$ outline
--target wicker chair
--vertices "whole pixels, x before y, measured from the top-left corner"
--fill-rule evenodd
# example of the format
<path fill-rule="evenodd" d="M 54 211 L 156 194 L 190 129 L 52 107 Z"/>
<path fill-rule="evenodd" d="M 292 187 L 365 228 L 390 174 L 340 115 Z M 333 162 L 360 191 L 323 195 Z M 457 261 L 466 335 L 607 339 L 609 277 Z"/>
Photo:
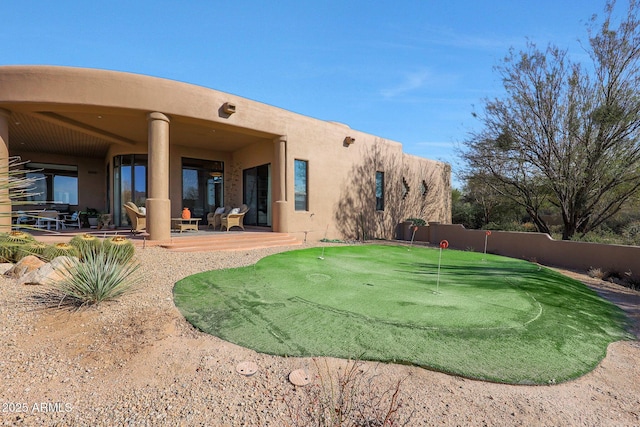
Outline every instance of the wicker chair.
<path fill-rule="evenodd" d="M 137 206 L 133 202 L 128 202 L 123 205 L 125 209 L 129 218 L 131 226 L 131 233 L 141 232 L 146 229 L 146 215 L 141 213 Z"/>
<path fill-rule="evenodd" d="M 221 226 L 222 222 L 221 221 L 222 217 L 227 215 L 231 210 L 232 208 L 229 206 L 225 206 L 227 207 L 224 207 L 222 212 L 218 213 L 214 212 L 211 212 L 207 214 L 208 227 L 213 227 L 214 231 L 215 230 L 217 226 Z M 217 208 L 216 211 L 220 210 L 222 208 Z"/>
<path fill-rule="evenodd" d="M 245 203 L 239 208 L 239 212 L 233 214 L 233 210 L 226 215 L 221 218 L 221 231 L 223 226 L 228 233 L 229 229 L 235 226 L 240 227 L 244 232 L 243 220 L 244 216 L 249 209 L 249 208 Z"/>

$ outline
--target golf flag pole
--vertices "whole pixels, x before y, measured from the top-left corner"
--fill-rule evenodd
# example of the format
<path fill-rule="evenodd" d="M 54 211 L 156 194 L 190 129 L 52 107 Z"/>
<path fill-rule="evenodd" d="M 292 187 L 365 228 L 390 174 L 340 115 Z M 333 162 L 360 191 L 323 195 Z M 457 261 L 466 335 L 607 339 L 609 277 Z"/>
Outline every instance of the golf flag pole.
<path fill-rule="evenodd" d="M 410 246 L 411 248 L 413 243 L 416 231 L 418 230 L 418 226 L 414 225 L 411 226 L 412 234 Z"/>
<path fill-rule="evenodd" d="M 440 271 L 442 252 L 442 250 L 448 248 L 449 244 L 447 240 L 442 240 L 440 243 L 439 261 L 438 264 L 437 282 L 437 286 L 436 293 L 439 293 L 439 289 Z"/>
<path fill-rule="evenodd" d="M 486 255 L 487 247 L 488 236 L 492 235 L 490 230 L 487 230 L 485 233 L 485 238 L 484 251 L 484 255 Z"/>

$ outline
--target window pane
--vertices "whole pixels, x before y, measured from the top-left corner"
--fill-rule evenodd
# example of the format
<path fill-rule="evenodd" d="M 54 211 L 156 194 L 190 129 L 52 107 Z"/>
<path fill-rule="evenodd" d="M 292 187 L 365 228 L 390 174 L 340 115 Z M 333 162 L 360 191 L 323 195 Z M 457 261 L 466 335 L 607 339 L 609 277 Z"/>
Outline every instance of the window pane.
<path fill-rule="evenodd" d="M 308 210 L 308 197 L 307 193 L 308 189 L 307 185 L 308 163 L 307 161 L 299 160 L 295 160 L 294 166 L 295 172 L 295 182 L 294 186 L 295 210 L 300 211 L 304 211 Z"/>
<path fill-rule="evenodd" d="M 27 173 L 26 177 L 34 180 L 33 185 L 33 189 L 29 191 L 30 194 L 27 198 L 28 201 L 37 202 L 45 202 L 47 199 L 47 188 L 46 181 L 44 173 Z"/>
<path fill-rule="evenodd" d="M 376 210 L 380 211 L 384 210 L 384 172 L 376 172 Z"/>
<path fill-rule="evenodd" d="M 74 205 L 78 205 L 78 178 L 76 177 L 59 175 L 54 175 L 53 182 L 54 202 Z"/>

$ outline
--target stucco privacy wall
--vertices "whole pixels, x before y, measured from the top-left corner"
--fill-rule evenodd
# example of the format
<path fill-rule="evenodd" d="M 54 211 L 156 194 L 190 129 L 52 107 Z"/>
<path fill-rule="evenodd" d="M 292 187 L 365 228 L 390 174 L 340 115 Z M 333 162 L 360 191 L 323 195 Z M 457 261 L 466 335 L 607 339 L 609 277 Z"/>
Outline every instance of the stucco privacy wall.
<path fill-rule="evenodd" d="M 446 164 L 404 154 L 399 143 L 354 130 L 343 124 L 312 118 L 215 90 L 159 78 L 104 70 L 41 66 L 2 66 L 0 70 L 0 106 L 25 122 L 32 121 L 34 126 L 48 121 L 72 134 L 93 137 L 96 144 L 111 144 L 96 156 L 103 163 L 102 177 L 108 176 L 114 155 L 123 154 L 149 154 L 148 183 L 151 190 L 154 179 L 163 186 L 168 174 L 170 209 L 159 216 L 149 214 L 147 225 L 154 224 L 154 230 L 168 230 L 171 216 L 177 216 L 181 210 L 181 157 L 224 161 L 224 203 L 236 206 L 242 203 L 242 173 L 244 169 L 267 164 L 271 167 L 271 206 L 274 230 L 288 232 L 302 238 L 392 238 L 396 223 L 408 217 L 419 217 L 429 221 L 450 222 L 450 170 Z M 296 159 L 308 161 L 308 211 L 295 210 L 295 180 L 294 165 Z M 384 210 L 376 211 L 376 172 L 384 172 L 385 193 Z M 50 137 L 34 149 L 45 153 L 53 141 L 57 147 L 67 144 L 67 152 L 73 152 L 73 137 L 54 140 Z M 168 166 L 152 167 L 152 159 L 156 154 L 163 157 L 169 156 Z M 223 107 L 230 103 L 235 105 L 235 113 L 227 114 Z M 161 203 L 169 202 L 164 195 L 154 196 Z M 113 183 L 102 186 L 113 194 Z M 353 144 L 344 143 L 348 137 L 356 140 Z M 87 205 L 86 200 L 80 200 L 80 207 Z M 13 152 L 20 151 L 19 146 L 13 145 Z M 158 125 L 158 134 L 150 130 Z"/>
<path fill-rule="evenodd" d="M 492 231 L 487 240 L 487 252 L 517 258 L 535 261 L 545 265 L 555 266 L 585 271 L 591 268 L 599 268 L 604 272 L 615 272 L 622 274 L 629 272 L 636 279 L 640 279 L 640 247 L 555 240 L 546 234 L 518 232 Z M 482 230 L 467 230 L 461 225 L 430 224 L 425 237 L 432 243 L 437 243 L 443 240 L 447 240 L 452 248 L 466 250 L 483 251 L 486 232 Z M 422 239 L 424 235 L 416 233 L 416 239 Z"/>

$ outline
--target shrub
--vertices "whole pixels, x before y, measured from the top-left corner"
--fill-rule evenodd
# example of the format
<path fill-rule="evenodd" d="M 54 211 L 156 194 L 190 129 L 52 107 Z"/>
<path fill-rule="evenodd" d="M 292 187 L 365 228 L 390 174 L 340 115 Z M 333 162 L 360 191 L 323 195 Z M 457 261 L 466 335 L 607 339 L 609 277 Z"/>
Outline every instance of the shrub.
<path fill-rule="evenodd" d="M 78 260 L 72 266 L 60 267 L 61 273 L 65 278 L 57 283 L 52 284 L 53 295 L 49 295 L 59 300 L 58 305 L 62 304 L 74 306 L 94 305 L 104 301 L 116 299 L 131 290 L 134 285 L 139 281 L 139 277 L 135 274 L 140 266 L 136 263 L 131 261 L 122 264 L 119 252 L 110 250 L 93 252 L 89 250 L 83 253 L 83 261 Z"/>
<path fill-rule="evenodd" d="M 418 226 L 424 226 L 426 225 L 426 221 L 424 219 L 418 218 L 408 218 L 404 221 L 406 222 L 410 222 Z"/>
<path fill-rule="evenodd" d="M 400 391 L 402 380 L 397 381 L 394 386 L 383 390 L 375 382 L 375 376 L 367 376 L 362 368 L 363 363 L 356 361 L 350 361 L 345 368 L 334 377 L 325 363 L 324 373 L 318 368 L 317 360 L 313 359 L 318 373 L 315 377 L 317 381 L 303 388 L 297 402 L 290 400 L 285 402 L 287 409 L 287 414 L 292 426 L 404 426 L 410 423 L 411 414 L 401 414 Z"/>
<path fill-rule="evenodd" d="M 634 221 L 625 226 L 622 231 L 622 235 L 625 241 L 625 243 L 629 245 L 640 246 L 640 221 Z"/>
<path fill-rule="evenodd" d="M 587 271 L 588 276 L 594 278 L 603 280 L 601 279 L 603 279 L 605 275 L 603 271 L 599 268 L 596 268 L 592 267 Z"/>

